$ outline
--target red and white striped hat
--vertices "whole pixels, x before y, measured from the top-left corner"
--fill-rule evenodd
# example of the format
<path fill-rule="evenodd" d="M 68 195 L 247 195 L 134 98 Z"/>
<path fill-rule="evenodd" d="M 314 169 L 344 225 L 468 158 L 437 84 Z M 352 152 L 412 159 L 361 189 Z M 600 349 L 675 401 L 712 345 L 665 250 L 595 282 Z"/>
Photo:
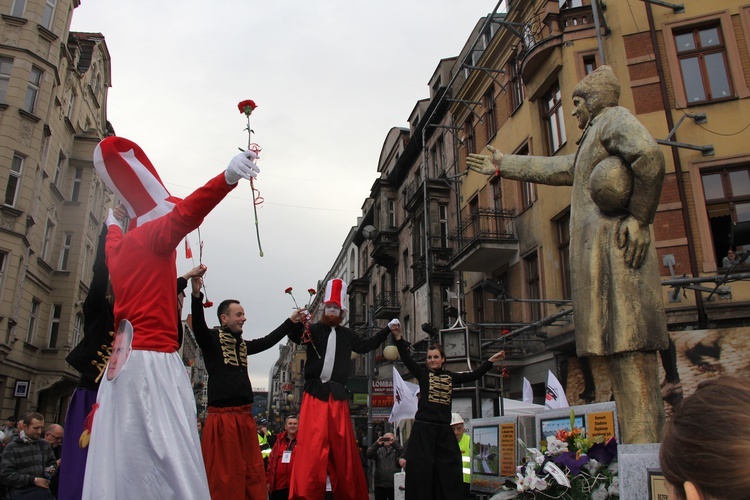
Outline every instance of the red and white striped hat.
<path fill-rule="evenodd" d="M 131 229 L 169 213 L 181 199 L 173 196 L 167 190 L 151 162 L 141 148 L 133 142 L 121 137 L 112 136 L 104 139 L 97 146 L 94 153 L 94 164 L 97 172 L 126 208 L 131 219 L 129 227 Z"/>
<path fill-rule="evenodd" d="M 335 279 L 329 280 L 326 286 L 325 294 L 323 304 L 333 303 L 339 306 L 342 310 L 346 310 L 343 299 L 347 292 L 347 284 L 342 279 L 336 278 Z"/>

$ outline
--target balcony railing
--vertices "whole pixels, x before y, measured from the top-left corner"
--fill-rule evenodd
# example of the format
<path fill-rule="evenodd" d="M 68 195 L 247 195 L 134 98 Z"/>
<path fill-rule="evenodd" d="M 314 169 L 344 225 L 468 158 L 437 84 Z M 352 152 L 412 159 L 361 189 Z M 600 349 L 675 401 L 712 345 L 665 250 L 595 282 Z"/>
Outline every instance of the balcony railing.
<path fill-rule="evenodd" d="M 375 297 L 374 304 L 374 318 L 379 319 L 392 318 L 399 313 L 400 309 L 399 297 L 399 293 L 395 291 L 383 291 Z"/>
<path fill-rule="evenodd" d="M 516 240 L 515 227 L 515 215 L 513 211 L 497 209 L 476 208 L 472 210 L 462 209 L 461 225 L 452 231 L 449 238 L 454 241 L 459 252 L 478 240 Z"/>

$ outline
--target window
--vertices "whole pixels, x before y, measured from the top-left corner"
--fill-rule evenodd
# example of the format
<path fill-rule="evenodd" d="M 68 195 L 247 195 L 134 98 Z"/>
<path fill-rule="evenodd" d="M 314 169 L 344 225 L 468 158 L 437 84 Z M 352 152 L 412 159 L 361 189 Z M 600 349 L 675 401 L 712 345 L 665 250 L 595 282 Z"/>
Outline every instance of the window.
<path fill-rule="evenodd" d="M 14 207 L 18 200 L 18 192 L 20 191 L 22 175 L 24 163 L 24 158 L 17 154 L 15 154 L 13 158 L 9 174 L 8 182 L 6 188 L 4 204 L 6 205 Z"/>
<path fill-rule="evenodd" d="M 45 6 L 44 8 L 42 25 L 46 28 L 50 30 L 52 29 L 54 14 L 57 0 L 46 0 Z"/>
<path fill-rule="evenodd" d="M 41 251 L 40 256 L 42 260 L 47 261 L 48 255 L 53 245 L 54 236 L 55 230 L 55 222 L 50 219 L 47 219 L 43 242 Z"/>
<path fill-rule="evenodd" d="M 494 306 L 495 321 L 501 323 L 508 323 L 512 322 L 511 317 L 511 301 L 507 300 L 501 300 L 493 302 Z M 496 278 L 500 286 L 503 290 L 508 290 L 508 278 L 507 274 L 503 274 Z M 502 298 L 501 296 L 496 298 Z"/>
<path fill-rule="evenodd" d="M 58 269 L 62 271 L 67 271 L 68 267 L 72 244 L 73 238 L 73 233 L 69 232 L 65 232 L 63 238 L 63 243 L 60 258 Z"/>
<path fill-rule="evenodd" d="M 520 181 L 521 195 L 521 209 L 524 210 L 530 207 L 536 200 L 536 187 L 534 183 L 524 181 Z M 529 155 L 529 148 L 527 143 L 514 154 L 521 155 Z"/>
<path fill-rule="evenodd" d="M 572 295 L 570 264 L 570 252 L 569 248 L 570 232 L 570 212 L 566 211 L 564 215 L 560 216 L 555 222 L 557 233 L 558 252 L 560 261 L 560 276 L 562 284 L 563 299 L 570 299 Z"/>
<path fill-rule="evenodd" d="M 596 55 L 592 54 L 586 55 L 582 57 L 584 76 L 589 74 L 595 70 L 598 67 Z"/>
<path fill-rule="evenodd" d="M 393 199 L 387 199 L 388 221 L 388 228 L 397 228 L 396 219 L 396 201 Z"/>
<path fill-rule="evenodd" d="M 52 182 L 55 186 L 59 186 L 62 176 L 63 169 L 65 165 L 67 159 L 61 150 L 58 156 L 58 162 L 57 162 Z"/>
<path fill-rule="evenodd" d="M 98 97 L 100 82 L 100 75 L 96 70 L 95 73 L 92 78 L 91 81 L 91 87 L 92 91 L 96 98 L 97 97 Z"/>
<path fill-rule="evenodd" d="M 707 172 L 702 175 L 703 191 L 706 202 L 706 208 L 713 238 L 716 262 L 721 263 L 730 245 L 729 236 L 734 223 L 750 221 L 750 167 L 716 170 Z"/>
<path fill-rule="evenodd" d="M 24 14 L 26 2 L 26 0 L 14 0 L 11 10 L 11 16 L 22 18 Z"/>
<path fill-rule="evenodd" d="M 581 7 L 582 5 L 582 0 L 559 0 L 559 6 L 560 10 L 566 9 L 568 8 Z"/>
<path fill-rule="evenodd" d="M 524 93 L 524 89 L 521 77 L 518 70 L 519 62 L 513 57 L 508 63 L 507 73 L 509 77 L 509 90 L 508 94 L 510 99 L 510 108 L 511 114 L 520 107 L 523 102 L 525 96 Z"/>
<path fill-rule="evenodd" d="M 0 102 L 5 102 L 11 74 L 13 62 L 13 59 L 4 57 L 0 57 Z"/>
<path fill-rule="evenodd" d="M 544 118 L 547 126 L 548 138 L 550 149 L 550 153 L 554 153 L 560 149 L 566 142 L 566 135 L 559 83 L 557 81 L 544 96 L 543 100 L 544 112 Z"/>
<path fill-rule="evenodd" d="M 468 201 L 469 216 L 471 223 L 470 229 L 470 233 L 466 234 L 466 237 L 473 239 L 479 237 L 481 229 L 480 226 L 479 200 L 478 196 L 475 196 Z"/>
<path fill-rule="evenodd" d="M 32 67 L 27 88 L 24 105 L 24 110 L 30 113 L 34 113 L 43 73 L 38 67 Z"/>
<path fill-rule="evenodd" d="M 88 239 L 86 241 L 86 249 L 83 255 L 83 281 L 87 283 L 91 280 L 91 274 L 94 263 L 94 247 Z"/>
<path fill-rule="evenodd" d="M 425 242 L 424 219 L 424 213 L 422 212 L 416 214 L 413 235 L 413 245 L 414 253 L 413 258 L 416 260 L 420 260 L 425 254 Z"/>
<path fill-rule="evenodd" d="M 472 294 L 473 304 L 474 322 L 479 323 L 485 323 L 485 312 L 484 303 L 485 301 L 484 292 L 482 288 L 478 286 L 473 290 Z"/>
<path fill-rule="evenodd" d="M 742 60 L 734 30 L 747 30 L 750 22 L 750 13 L 747 7 L 741 7 L 740 18 L 743 28 L 735 26 L 733 17 L 728 9 L 709 14 L 675 22 L 662 24 L 666 56 L 670 71 L 674 78 L 673 87 L 675 104 L 677 108 L 698 104 L 703 104 L 738 97 L 748 97 L 750 94 L 742 67 Z"/>
<path fill-rule="evenodd" d="M 37 323 L 40 306 L 41 303 L 37 299 L 32 299 L 31 307 L 30 311 L 28 324 L 27 329 L 27 334 L 26 343 L 31 344 L 36 333 Z"/>
<path fill-rule="evenodd" d="M 77 95 L 73 92 L 71 92 L 68 101 L 68 107 L 66 113 L 66 117 L 70 120 L 72 121 L 76 100 Z"/>
<path fill-rule="evenodd" d="M 57 344 L 59 332 L 61 314 L 62 310 L 62 304 L 54 304 L 53 307 L 52 316 L 50 322 L 50 329 L 48 342 L 48 346 L 51 350 L 57 348 Z"/>
<path fill-rule="evenodd" d="M 448 247 L 448 204 L 439 204 L 438 207 L 439 214 L 440 234 L 440 246 L 444 248 Z"/>
<path fill-rule="evenodd" d="M 409 271 L 410 267 L 409 262 L 409 256 L 408 249 L 405 249 L 402 253 L 402 258 L 403 266 L 402 264 L 403 274 L 403 281 L 405 285 L 409 284 Z"/>
<path fill-rule="evenodd" d="M 82 337 L 83 314 L 77 313 L 75 317 L 73 329 L 73 341 L 72 345 L 75 346 L 79 343 Z"/>
<path fill-rule="evenodd" d="M 6 264 L 7 263 L 9 254 L 8 253 L 4 251 L 0 251 L 0 290 L 1 292 L 3 286 Z"/>
<path fill-rule="evenodd" d="M 493 138 L 497 132 L 497 128 L 496 111 L 494 89 L 491 87 L 484 96 L 485 115 L 484 118 L 487 137 L 487 141 Z"/>
<path fill-rule="evenodd" d="M 464 124 L 464 145 L 466 149 L 466 154 L 476 153 L 475 135 L 474 126 L 474 121 L 473 116 L 469 117 Z"/>
<path fill-rule="evenodd" d="M 733 94 L 726 56 L 726 49 L 720 24 L 716 23 L 707 26 L 695 27 L 682 31 L 677 31 L 673 33 L 686 96 L 688 105 L 732 97 Z"/>
<path fill-rule="evenodd" d="M 536 300 L 541 299 L 541 287 L 539 270 L 538 255 L 536 250 L 524 258 L 524 265 L 527 289 L 527 295 L 528 299 Z M 530 321 L 536 321 L 542 319 L 542 304 L 538 302 L 529 302 Z"/>
<path fill-rule="evenodd" d="M 73 340 L 72 345 L 75 346 L 79 343 L 82 337 L 83 314 L 77 313 L 75 317 L 73 329 Z"/>
<path fill-rule="evenodd" d="M 70 201 L 75 202 L 79 202 L 80 190 L 82 179 L 83 169 L 79 167 L 75 169 L 74 176 L 72 180 L 71 192 Z"/>

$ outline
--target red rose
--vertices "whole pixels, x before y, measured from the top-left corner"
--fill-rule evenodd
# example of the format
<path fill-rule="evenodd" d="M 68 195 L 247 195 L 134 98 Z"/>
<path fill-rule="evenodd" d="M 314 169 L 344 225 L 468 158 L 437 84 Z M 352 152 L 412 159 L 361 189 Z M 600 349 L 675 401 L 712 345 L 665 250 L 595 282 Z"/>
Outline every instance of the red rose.
<path fill-rule="evenodd" d="M 206 301 L 203 305 L 204 308 L 209 308 L 213 306 L 213 302 L 211 301 Z"/>
<path fill-rule="evenodd" d="M 307 290 L 311 297 L 312 296 L 316 294 L 316 290 L 311 288 Z"/>
<path fill-rule="evenodd" d="M 243 113 L 247 115 L 251 114 L 253 110 L 257 107 L 256 103 L 252 100 L 243 100 L 238 104 L 238 108 L 241 114 L 242 113 Z"/>
<path fill-rule="evenodd" d="M 291 294 L 293 289 L 292 287 L 289 287 L 285 289 L 285 293 L 290 294 Z"/>

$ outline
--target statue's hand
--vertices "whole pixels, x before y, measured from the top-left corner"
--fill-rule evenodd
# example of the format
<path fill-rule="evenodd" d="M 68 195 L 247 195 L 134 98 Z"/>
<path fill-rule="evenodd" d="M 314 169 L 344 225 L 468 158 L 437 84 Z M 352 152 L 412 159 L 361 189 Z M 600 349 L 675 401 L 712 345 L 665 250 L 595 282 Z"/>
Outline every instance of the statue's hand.
<path fill-rule="evenodd" d="M 620 221 L 616 235 L 617 239 L 617 246 L 621 249 L 625 249 L 624 256 L 626 264 L 631 268 L 636 269 L 640 267 L 645 259 L 650 243 L 650 231 L 649 224 L 643 223 L 631 215 Z"/>
<path fill-rule="evenodd" d="M 467 158 L 467 168 L 488 175 L 499 175 L 503 156 L 501 152 L 488 145 L 487 148 L 493 154 L 491 156 L 472 153 Z"/>

